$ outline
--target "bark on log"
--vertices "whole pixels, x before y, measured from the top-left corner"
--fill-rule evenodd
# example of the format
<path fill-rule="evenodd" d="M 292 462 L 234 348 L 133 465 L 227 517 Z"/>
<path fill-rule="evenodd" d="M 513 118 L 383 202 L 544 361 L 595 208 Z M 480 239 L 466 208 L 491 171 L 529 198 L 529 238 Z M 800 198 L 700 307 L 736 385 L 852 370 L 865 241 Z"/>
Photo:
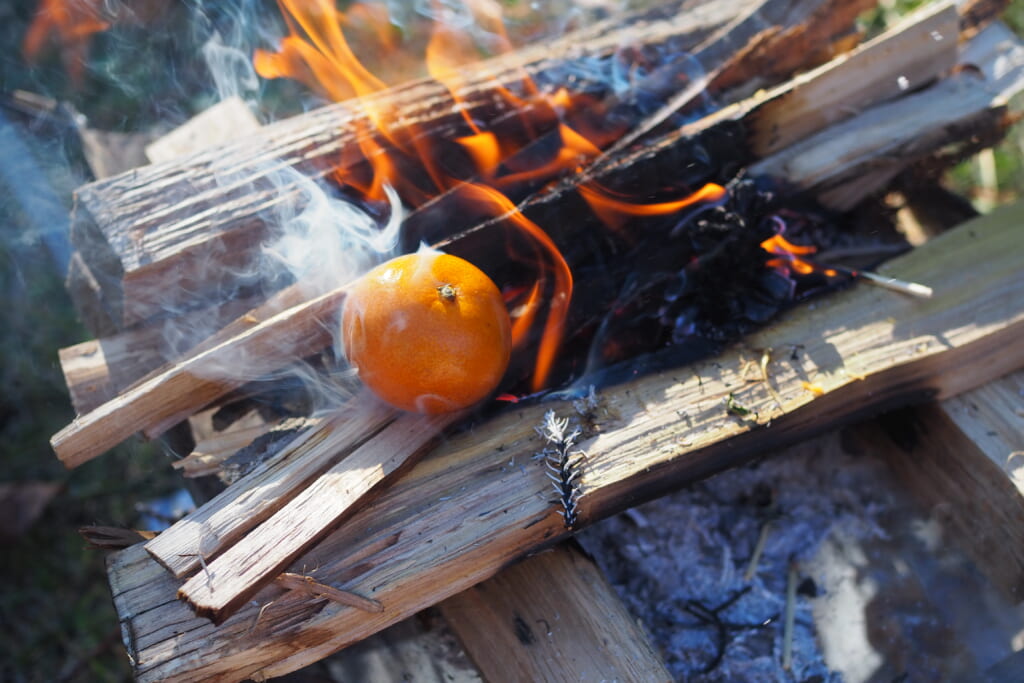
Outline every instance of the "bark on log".
<path fill-rule="evenodd" d="M 441 603 L 439 609 L 486 680 L 555 681 L 672 681 L 671 676 L 643 630 L 626 609 L 597 565 L 577 545 L 569 543 L 532 557 Z"/>
<path fill-rule="evenodd" d="M 320 177 L 338 164 L 343 149 L 356 143 L 358 124 L 367 120 L 364 107 L 385 105 L 397 112 L 391 133 L 401 138 L 415 126 L 426 127 L 430 134 L 448 138 L 463 119 L 447 91 L 434 81 L 419 81 L 376 95 L 363 104 L 348 103 L 327 107 L 267 127 L 243 141 L 175 162 L 155 165 L 81 188 L 77 193 L 71 237 L 96 279 L 112 319 L 128 325 L 168 310 L 183 310 L 205 301 L 223 282 L 224 273 L 251 264 L 254 250 L 266 235 L 266 217 L 295 200 L 295 182 L 274 182 L 272 178 L 279 169 L 296 168 L 305 176 Z M 711 90 L 747 81 L 752 75 L 778 80 L 813 57 L 834 37 L 848 32 L 857 14 L 870 5 L 872 0 L 764 0 L 754 3 L 738 0 L 720 0 L 710 3 L 685 2 L 666 18 L 602 24 L 550 44 L 530 47 L 472 67 L 459 94 L 467 111 L 486 125 L 507 115 L 508 104 L 502 101 L 495 88 L 537 73 L 563 59 L 611 54 L 625 43 L 667 48 L 673 53 L 690 52 L 711 78 Z"/>
<path fill-rule="evenodd" d="M 936 296 L 925 302 L 864 286 L 819 300 L 814 307 L 795 310 L 776 325 L 706 363 L 650 376 L 600 393 L 599 405 L 583 408 L 588 437 L 579 444 L 588 456 L 582 475 L 581 523 L 590 522 L 771 448 L 793 442 L 841 422 L 898 405 L 955 395 L 1024 365 L 1024 349 L 1016 341 L 1024 330 L 1024 262 L 1019 245 L 1024 204 L 973 221 L 886 265 L 882 274 L 933 284 Z M 195 615 L 174 597 L 180 584 L 137 546 L 111 557 L 108 571 L 138 680 L 195 680 L 283 674 L 320 658 L 493 575 L 507 563 L 567 535 L 558 510 L 552 505 L 543 465 L 530 458 L 545 446 L 534 430 L 546 409 L 574 415 L 571 403 L 515 407 L 483 428 L 458 435 L 405 475 L 293 565 L 319 568 L 318 579 L 382 602 L 384 613 L 372 614 L 312 600 L 276 606 L 273 586 L 219 627 Z M 747 371 L 766 348 L 774 349 L 769 388 Z M 825 393 L 820 396 L 806 388 L 806 381 Z M 737 404 L 749 412 L 737 416 Z"/>

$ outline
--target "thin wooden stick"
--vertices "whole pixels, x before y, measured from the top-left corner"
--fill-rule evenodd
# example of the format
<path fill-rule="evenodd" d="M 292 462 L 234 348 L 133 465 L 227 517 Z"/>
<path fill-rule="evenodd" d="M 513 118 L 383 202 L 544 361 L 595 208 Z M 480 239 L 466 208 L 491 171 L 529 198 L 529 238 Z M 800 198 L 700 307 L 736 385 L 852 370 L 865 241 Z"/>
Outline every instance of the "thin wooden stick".
<path fill-rule="evenodd" d="M 71 469 L 101 454 L 140 430 L 158 432 L 178 422 L 254 377 L 258 377 L 326 347 L 331 343 L 331 331 L 337 324 L 346 289 L 339 288 L 276 314 L 265 320 L 253 319 L 248 321 L 249 328 L 234 337 L 229 332 L 217 336 L 218 344 L 200 347 L 199 352 L 134 386 L 123 394 L 75 420 L 51 439 L 51 444 L 59 459 Z"/>
<path fill-rule="evenodd" d="M 178 596 L 193 606 L 197 613 L 220 623 L 249 601 L 251 597 L 300 555 L 333 529 L 341 518 L 354 512 L 363 497 L 401 468 L 409 466 L 439 438 L 442 430 L 463 416 L 462 412 L 431 416 L 405 414 L 303 489 L 280 510 L 209 564 L 209 572 L 195 575 L 179 589 Z"/>
<path fill-rule="evenodd" d="M 783 670 L 788 671 L 792 668 L 792 651 L 795 621 L 797 580 L 798 576 L 796 562 L 791 560 L 787 571 L 786 594 L 783 630 L 783 647 L 781 665 Z"/>
<path fill-rule="evenodd" d="M 1019 241 L 1024 205 L 998 211 L 944 234 L 880 269 L 882 273 L 910 280 L 929 279 L 937 272 L 935 297 L 927 301 L 891 296 L 870 288 L 853 288 L 830 296 L 813 308 L 798 308 L 747 342 L 755 348 L 804 346 L 773 372 L 786 414 L 760 384 L 747 382 L 742 369 L 748 354 L 736 348 L 684 370 L 670 370 L 599 392 L 600 402 L 588 417 L 595 426 L 579 445 L 588 455 L 580 501 L 580 527 L 700 477 L 868 413 L 931 396 L 953 396 L 1024 364 L 1024 348 L 1017 341 L 1024 332 L 1024 266 Z M 179 583 L 137 546 L 111 558 L 109 570 L 115 603 L 134 644 L 135 674 L 142 683 L 283 674 L 310 663 L 471 586 L 568 533 L 551 495 L 543 463 L 531 459 L 544 445 L 535 430 L 549 408 L 570 416 L 576 408 L 568 402 L 515 406 L 486 427 L 455 435 L 287 569 L 317 568 L 318 581 L 346 587 L 381 601 L 387 609 L 377 616 L 354 610 L 316 611 L 310 598 L 302 621 L 296 607 L 281 615 L 264 614 L 258 640 L 249 633 L 259 607 L 249 605 L 217 627 L 175 598 Z M 765 427 L 734 419 L 723 408 L 728 393 L 739 392 L 744 403 L 762 414 Z M 818 398 L 800 386 L 807 379 L 819 383 L 825 393 Z M 962 267 L 963 263 L 986 263 L 984 271 Z M 375 542 L 378 549 L 368 555 L 360 550 Z"/>
<path fill-rule="evenodd" d="M 146 550 L 176 577 L 182 577 L 197 571 L 203 561 L 214 558 L 256 526 L 280 509 L 297 492 L 345 455 L 385 427 L 395 416 L 395 412 L 365 393 L 323 419 L 315 426 L 301 432 L 276 453 L 272 461 L 267 462 L 237 481 L 204 505 L 177 522 L 146 545 Z"/>
<path fill-rule="evenodd" d="M 751 581 L 755 575 L 762 554 L 771 528 L 771 522 L 765 522 L 762 526 L 752 555 L 746 570 L 742 579 L 746 582 Z"/>
<path fill-rule="evenodd" d="M 275 579 L 275 583 L 287 589 L 300 591 L 317 598 L 325 598 L 341 604 L 359 609 L 366 612 L 379 613 L 384 611 L 384 607 L 379 601 L 368 598 L 349 591 L 345 591 L 316 581 L 312 576 L 288 572 L 284 572 Z"/>

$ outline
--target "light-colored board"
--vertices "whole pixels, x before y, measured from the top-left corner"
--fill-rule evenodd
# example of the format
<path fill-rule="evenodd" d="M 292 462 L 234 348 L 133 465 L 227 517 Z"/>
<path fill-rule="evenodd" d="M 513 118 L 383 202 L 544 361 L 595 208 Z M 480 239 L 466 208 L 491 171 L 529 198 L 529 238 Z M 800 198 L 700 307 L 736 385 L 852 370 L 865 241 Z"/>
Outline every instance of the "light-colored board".
<path fill-rule="evenodd" d="M 924 90 L 874 107 L 847 121 L 804 139 L 752 165 L 749 171 L 754 175 L 766 175 L 785 179 L 793 189 L 813 193 L 826 205 L 839 210 L 849 209 L 865 196 L 882 188 L 903 169 L 932 154 L 944 144 L 964 140 L 1006 118 L 1008 101 L 1024 89 L 1024 44 L 1002 24 L 992 24 L 966 45 L 958 62 L 968 68 Z"/>
<path fill-rule="evenodd" d="M 265 319 L 249 314 L 235 321 L 245 330 L 235 335 L 219 333 L 182 359 L 169 366 L 163 366 L 119 395 L 76 419 L 51 439 L 51 444 L 59 459 L 71 469 L 101 454 L 139 431 L 155 436 L 243 384 L 322 349 L 332 344 L 332 332 L 340 323 L 340 315 L 345 289 L 341 287 L 274 314 Z"/>
<path fill-rule="evenodd" d="M 202 615 L 220 623 L 243 605 L 261 588 L 271 582 L 294 560 L 330 532 L 343 519 L 365 505 L 365 497 L 402 469 L 409 467 L 440 438 L 442 430 L 460 418 L 459 412 L 437 415 L 403 414 L 294 495 L 283 507 L 205 566 L 179 589 L 178 595 Z"/>
<path fill-rule="evenodd" d="M 588 456 L 582 475 L 581 523 L 585 524 L 744 459 L 873 412 L 933 397 L 944 398 L 969 390 L 1024 364 L 1024 348 L 1015 342 L 1024 331 L 1024 254 L 1020 249 L 1024 204 L 1007 208 L 952 230 L 882 268 L 882 273 L 933 285 L 935 297 L 920 301 L 862 285 L 796 309 L 740 346 L 694 366 L 648 376 L 601 392 L 601 406 L 586 410 L 587 437 L 579 444 Z M 313 601 L 266 606 L 275 595 L 267 589 L 219 627 L 197 616 L 175 596 L 180 585 L 138 546 L 113 556 L 108 571 L 138 680 L 196 680 L 282 674 L 303 666 L 490 577 L 513 560 L 566 536 L 542 463 L 531 458 L 545 446 L 535 431 L 547 409 L 574 416 L 571 402 L 513 408 L 482 427 L 456 435 L 394 483 L 294 564 L 293 568 L 317 567 L 317 579 L 380 601 L 385 609 L 380 615 Z M 774 348 L 769 371 L 774 392 L 755 380 L 758 349 Z M 753 412 L 745 418 L 726 411 L 728 396 Z M 811 382 L 825 393 L 810 392 L 802 382 Z"/>
<path fill-rule="evenodd" d="M 336 461 L 386 426 L 394 417 L 394 412 L 368 395 L 347 403 L 347 409 L 339 411 L 290 439 L 271 459 L 237 481 L 211 500 L 177 522 L 146 545 L 147 551 L 178 578 L 199 570 L 207 560 L 212 560 L 249 531 L 278 511 L 307 484 L 333 465 Z"/>
<path fill-rule="evenodd" d="M 205 149 L 244 138 L 260 129 L 260 123 L 247 104 L 237 95 L 222 100 L 198 114 L 180 126 L 147 145 L 144 152 L 150 162 L 155 163 L 164 162 L 199 152 Z"/>

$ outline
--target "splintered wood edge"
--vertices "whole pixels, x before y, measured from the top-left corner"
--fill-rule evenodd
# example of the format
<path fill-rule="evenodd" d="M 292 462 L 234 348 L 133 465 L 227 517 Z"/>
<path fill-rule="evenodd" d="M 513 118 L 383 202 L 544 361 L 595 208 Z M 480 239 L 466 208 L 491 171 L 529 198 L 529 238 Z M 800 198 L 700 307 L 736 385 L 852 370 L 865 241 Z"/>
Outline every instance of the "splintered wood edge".
<path fill-rule="evenodd" d="M 942 75 L 956 64 L 958 53 L 959 17 L 955 4 L 948 0 L 924 6 L 881 35 L 818 68 L 801 75 L 769 92 L 750 114 L 752 145 L 756 156 L 764 157 L 780 151 L 812 134 L 825 129 L 874 105 L 915 90 Z"/>
<path fill-rule="evenodd" d="M 326 322 L 338 316 L 345 289 L 339 288 L 252 324 L 240 334 L 202 351 L 164 368 L 159 374 L 152 375 L 120 395 L 75 420 L 52 437 L 51 446 L 65 467 L 74 468 L 96 457 L 139 431 L 160 426 L 169 426 L 183 419 L 244 383 L 246 378 L 231 371 L 244 356 L 246 373 L 264 374 L 329 345 Z"/>
<path fill-rule="evenodd" d="M 184 577 L 195 572 L 280 509 L 300 490 L 341 458 L 380 432 L 396 417 L 396 412 L 366 395 L 361 395 L 312 427 L 302 430 L 279 449 L 273 458 L 237 481 L 206 503 L 174 524 L 147 544 L 145 549 L 176 577 Z"/>
<path fill-rule="evenodd" d="M 881 273 L 934 285 L 934 299 L 922 301 L 863 286 L 837 293 L 791 311 L 776 324 L 714 359 L 604 390 L 597 405 L 583 408 L 588 437 L 578 445 L 588 455 L 582 475 L 581 525 L 623 509 L 688 481 L 874 411 L 965 391 L 1024 364 L 1024 348 L 1017 342 L 1024 331 L 1024 265 L 1019 247 L 1024 216 L 1024 202 L 958 227 L 880 269 Z M 454 436 L 293 564 L 294 572 L 315 566 L 317 580 L 381 601 L 386 611 L 376 615 L 309 598 L 282 601 L 271 585 L 219 627 L 196 615 L 175 597 L 179 584 L 138 546 L 112 556 L 108 573 L 139 681 L 282 675 L 312 662 L 489 577 L 509 563 L 568 534 L 554 505 L 544 465 L 531 457 L 546 446 L 535 430 L 546 410 L 576 415 L 571 402 L 513 407 L 484 427 Z M 757 380 L 758 361 L 766 348 L 772 348 L 769 377 L 774 393 Z M 726 411 L 728 396 L 751 412 L 745 418 Z M 821 398 L 806 388 L 805 381 L 823 390 Z"/>
<path fill-rule="evenodd" d="M 410 466 L 439 440 L 444 429 L 465 416 L 462 412 L 433 416 L 403 414 L 297 493 L 269 518 L 228 548 L 182 586 L 176 594 L 200 615 L 220 624 L 248 601 L 263 587 L 272 581 L 293 561 L 327 534 L 346 516 L 365 504 L 364 497 L 393 476 Z"/>

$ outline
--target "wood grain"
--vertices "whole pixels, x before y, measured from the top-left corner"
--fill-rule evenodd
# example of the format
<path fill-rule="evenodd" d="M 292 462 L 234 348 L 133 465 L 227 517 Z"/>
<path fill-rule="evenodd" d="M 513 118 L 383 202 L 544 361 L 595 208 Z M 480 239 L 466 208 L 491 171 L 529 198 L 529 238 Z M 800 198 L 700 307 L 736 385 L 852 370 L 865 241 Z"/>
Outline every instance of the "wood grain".
<path fill-rule="evenodd" d="M 345 289 L 341 287 L 262 319 L 255 316 L 244 316 L 236 321 L 245 330 L 234 335 L 232 326 L 212 338 L 182 359 L 148 376 L 119 395 L 76 419 L 51 439 L 51 444 L 59 459 L 69 468 L 76 467 L 99 455 L 139 431 L 155 436 L 243 384 L 322 349 L 331 344 L 333 331 L 340 323 L 340 315 Z"/>
<path fill-rule="evenodd" d="M 198 571 L 207 561 L 211 561 L 255 527 L 273 515 L 308 484 L 343 457 L 382 429 L 396 417 L 394 411 L 379 403 L 371 395 L 362 395 L 314 426 L 300 432 L 277 451 L 273 458 L 237 481 L 208 502 L 180 520 L 155 538 L 146 547 L 147 551 L 176 577 L 183 577 Z"/>
<path fill-rule="evenodd" d="M 318 579 L 382 602 L 385 611 L 377 615 L 313 600 L 275 605 L 272 586 L 220 626 L 198 617 L 175 597 L 180 584 L 138 546 L 110 557 L 109 576 L 138 680 L 234 680 L 257 675 L 272 676 L 295 670 L 489 577 L 516 559 L 567 536 L 541 463 L 531 457 L 545 446 L 534 430 L 547 410 L 578 417 L 588 430 L 580 446 L 589 456 L 582 476 L 581 525 L 778 446 L 792 443 L 840 423 L 897 406 L 956 395 L 1024 365 L 1024 348 L 1016 342 L 1024 331 L 1024 254 L 1019 250 L 1024 203 L 966 224 L 887 264 L 882 273 L 933 285 L 936 295 L 926 302 L 863 286 L 818 300 L 785 316 L 777 324 L 711 360 L 600 391 L 601 403 L 579 415 L 571 402 L 515 407 L 480 428 L 457 434 L 293 564 L 293 568 L 318 567 Z M 755 369 L 765 348 L 773 348 L 769 392 Z M 725 410 L 729 396 L 752 412 L 743 418 Z M 813 382 L 825 392 L 819 397 L 802 383 Z"/>
<path fill-rule="evenodd" d="M 441 612 L 486 680 L 555 681 L 672 681 L 672 677 L 644 631 L 627 610 L 597 565 L 577 545 L 565 543 L 510 567 L 495 576 L 440 603 Z"/>
<path fill-rule="evenodd" d="M 197 613 L 220 623 L 244 605 L 258 590 L 272 581 L 294 560 L 325 536 L 344 518 L 365 505 L 364 497 L 389 479 L 401 469 L 409 467 L 440 438 L 442 430 L 462 417 L 461 412 L 437 415 L 403 414 L 296 493 L 276 512 L 210 562 L 179 589 L 178 596 L 190 604 Z"/>

